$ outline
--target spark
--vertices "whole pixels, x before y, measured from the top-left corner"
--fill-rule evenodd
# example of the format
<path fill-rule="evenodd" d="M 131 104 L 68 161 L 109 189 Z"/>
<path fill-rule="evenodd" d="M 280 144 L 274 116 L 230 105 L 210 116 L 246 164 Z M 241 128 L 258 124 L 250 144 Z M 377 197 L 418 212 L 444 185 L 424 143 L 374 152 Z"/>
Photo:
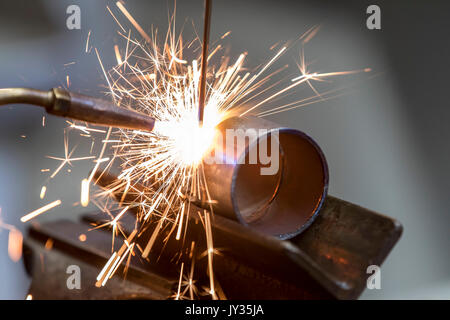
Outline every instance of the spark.
<path fill-rule="evenodd" d="M 303 34 L 301 38 L 303 43 L 304 44 L 305 44 L 311 41 L 317 34 L 320 29 L 320 26 L 315 26 L 310 29 L 304 34 Z"/>
<path fill-rule="evenodd" d="M 182 227 L 183 226 L 183 222 L 185 209 L 185 203 L 183 202 L 180 215 L 178 216 L 180 217 L 179 219 L 177 232 L 176 236 L 176 240 L 180 240 Z"/>
<path fill-rule="evenodd" d="M 181 264 L 181 269 L 179 279 L 179 281 L 177 293 L 175 299 L 175 300 L 179 300 L 180 298 L 180 294 L 182 282 L 183 274 L 184 263 Z"/>
<path fill-rule="evenodd" d="M 216 53 L 223 47 L 219 44 L 208 56 L 207 60 L 209 63 L 209 61 L 215 54 Z"/>
<path fill-rule="evenodd" d="M 231 34 L 231 31 L 227 31 L 226 33 L 221 36 L 221 38 L 222 40 L 227 37 L 227 36 Z"/>
<path fill-rule="evenodd" d="M 217 299 L 214 282 L 213 263 L 213 251 L 214 253 L 213 245 L 211 225 L 210 218 L 210 214 L 211 213 L 206 210 L 204 210 L 205 221 L 206 235 L 207 239 L 208 257 L 208 272 L 210 280 L 210 288 L 209 292 L 213 298 L 213 299 Z"/>
<path fill-rule="evenodd" d="M 358 70 L 345 71 L 322 73 L 304 74 L 298 77 L 291 79 L 292 82 L 294 82 L 301 79 L 312 79 L 316 80 L 320 78 L 333 76 L 337 76 L 348 75 L 363 72 L 369 72 L 372 70 L 369 68 L 364 68 L 366 69 Z"/>
<path fill-rule="evenodd" d="M 73 128 L 82 131 L 86 133 L 94 132 L 101 133 L 106 133 L 106 131 L 101 129 L 90 128 L 86 126 L 76 125 L 76 124 L 69 121 L 65 121 L 71 126 L 68 128 Z"/>
<path fill-rule="evenodd" d="M 8 246 L 8 253 L 11 260 L 15 262 L 19 261 L 22 255 L 22 249 L 23 237 L 21 232 L 15 228 L 14 228 L 9 231 Z"/>
<path fill-rule="evenodd" d="M 21 259 L 22 253 L 23 234 L 14 226 L 3 222 L 1 218 L 2 209 L 0 206 L 0 227 L 1 229 L 5 229 L 9 231 L 8 236 L 8 254 L 11 260 L 15 262 L 16 262 Z"/>
<path fill-rule="evenodd" d="M 114 45 L 114 49 L 117 61 L 117 64 L 120 65 L 123 63 L 122 58 L 120 54 L 118 45 Z"/>
<path fill-rule="evenodd" d="M 125 30 L 118 20 L 112 12 L 110 8 L 108 7 L 110 6 L 106 6 L 107 9 L 117 24 L 121 29 L 124 33 L 125 31 Z"/>
<path fill-rule="evenodd" d="M 104 286 L 109 278 L 111 277 L 116 269 L 120 264 L 126 256 L 131 250 L 133 245 L 130 246 L 129 244 L 135 236 L 138 230 L 134 230 L 130 235 L 124 242 L 121 248 L 116 252 L 114 252 L 99 274 L 97 278 L 96 286 L 99 287 Z"/>
<path fill-rule="evenodd" d="M 120 1 L 117 1 L 116 4 L 117 6 L 128 19 L 138 31 L 141 35 L 147 42 L 151 42 L 151 40 L 149 36 L 148 35 L 136 21 L 127 10 Z"/>
<path fill-rule="evenodd" d="M 44 198 L 46 193 L 46 188 L 47 190 L 46 186 L 42 186 L 40 194 L 40 199 L 43 199 Z"/>
<path fill-rule="evenodd" d="M 91 32 L 91 30 L 89 30 L 86 42 L 85 51 L 87 54 L 89 50 L 89 43 Z"/>
<path fill-rule="evenodd" d="M 89 203 L 89 185 L 90 183 L 88 179 L 83 179 L 81 183 L 81 196 L 80 200 L 81 204 L 83 207 L 87 207 Z"/>
<path fill-rule="evenodd" d="M 301 77 L 300 79 L 289 86 L 283 89 L 268 97 L 264 100 L 260 102 L 251 108 L 248 109 L 239 116 L 242 116 L 250 112 L 255 109 L 271 100 L 285 92 L 307 81 L 310 77 L 311 76 L 303 76 L 305 77 Z"/>
<path fill-rule="evenodd" d="M 35 210 L 24 216 L 20 219 L 22 223 L 23 222 L 27 222 L 32 219 L 45 212 L 61 204 L 61 200 L 57 200 L 55 201 L 50 203 L 40 208 Z"/>
<path fill-rule="evenodd" d="M 48 237 L 47 241 L 46 241 L 44 246 L 45 250 L 50 251 L 53 247 L 54 242 L 53 239 L 49 238 Z"/>
<path fill-rule="evenodd" d="M 273 50 L 274 49 L 278 46 L 279 46 L 280 42 L 277 42 L 273 44 L 269 49 L 269 50 Z"/>
<path fill-rule="evenodd" d="M 69 153 L 68 145 L 68 141 L 66 136 L 64 139 L 64 154 L 65 152 L 64 158 L 51 156 L 47 156 L 47 159 L 48 158 L 61 161 L 61 164 L 55 170 L 50 177 L 50 178 L 54 178 L 61 169 L 67 164 L 71 165 L 72 160 L 73 161 L 77 161 L 91 159 L 96 158 L 93 156 L 79 157 L 75 158 L 71 158 L 72 153 L 76 150 L 75 149 L 74 147 Z"/>
<path fill-rule="evenodd" d="M 98 51 L 96 47 L 95 49 L 96 55 L 100 65 L 103 72 L 103 74 L 104 74 L 110 88 L 111 88 L 111 84 L 108 77 L 107 76 L 106 72 L 101 59 Z"/>

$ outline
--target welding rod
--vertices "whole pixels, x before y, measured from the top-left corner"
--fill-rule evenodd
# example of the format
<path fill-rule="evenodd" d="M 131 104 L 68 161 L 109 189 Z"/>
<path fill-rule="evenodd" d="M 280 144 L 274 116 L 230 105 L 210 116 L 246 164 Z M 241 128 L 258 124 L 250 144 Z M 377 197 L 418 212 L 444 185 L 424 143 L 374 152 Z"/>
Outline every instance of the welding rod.
<path fill-rule="evenodd" d="M 47 113 L 58 116 L 87 122 L 98 125 L 145 131 L 152 131 L 155 124 L 155 119 L 149 116 L 130 110 L 119 107 L 112 102 L 75 93 L 59 88 L 54 88 L 48 91 L 24 88 L 6 88 L 0 90 L 0 105 L 13 104 L 29 104 L 44 107 Z"/>
<path fill-rule="evenodd" d="M 211 0 L 205 0 L 204 28 L 203 33 L 202 55 L 201 72 L 200 84 L 199 101 L 199 107 L 198 111 L 199 123 L 202 127 L 203 122 L 205 102 L 206 96 L 206 88 L 207 66 L 208 55 L 209 37 L 210 30 L 211 10 Z"/>

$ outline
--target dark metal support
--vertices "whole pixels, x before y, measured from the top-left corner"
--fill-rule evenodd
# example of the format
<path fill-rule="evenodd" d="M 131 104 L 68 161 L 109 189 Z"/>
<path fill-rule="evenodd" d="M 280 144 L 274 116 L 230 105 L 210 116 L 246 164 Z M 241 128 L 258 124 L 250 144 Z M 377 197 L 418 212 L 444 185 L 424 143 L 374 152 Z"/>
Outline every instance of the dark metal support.
<path fill-rule="evenodd" d="M 401 235 L 402 227 L 397 221 L 345 201 L 328 196 L 318 217 L 311 227 L 298 236 L 288 241 L 282 241 L 254 231 L 234 221 L 218 216 L 213 219 L 214 246 L 221 252 L 214 259 L 215 277 L 228 299 L 356 299 L 365 289 L 368 275 L 366 271 L 369 265 L 381 265 Z M 174 258 L 180 247 L 180 242 L 173 239 L 166 244 L 156 244 L 148 262 L 137 255 L 133 258 L 128 272 L 125 278 L 120 269 L 104 288 L 95 288 L 95 278 L 111 253 L 111 233 L 106 230 L 88 231 L 92 224 L 105 218 L 99 214 L 85 216 L 81 222 L 59 221 L 31 227 L 25 242 L 25 263 L 32 280 L 30 292 L 35 299 L 168 299 L 176 292 L 179 267 Z M 65 270 L 72 264 L 80 265 L 82 276 L 82 291 L 69 290 L 66 285 L 68 275 Z M 193 213 L 189 221 L 190 236 L 203 241 L 204 231 Z M 129 234 L 134 227 L 135 219 L 131 212 L 121 219 L 123 228 Z M 207 284 L 207 279 L 202 278 L 202 273 L 198 272 L 197 285 Z M 45 243 L 51 238 L 54 244 L 51 250 L 45 249 Z M 207 262 L 204 258 L 198 261 L 198 270 L 204 270 L 201 264 Z M 82 233 L 86 234 L 86 241 L 82 242 L 77 237 Z M 153 230 L 151 225 L 147 231 L 149 236 Z M 199 248 L 205 245 L 199 242 Z"/>

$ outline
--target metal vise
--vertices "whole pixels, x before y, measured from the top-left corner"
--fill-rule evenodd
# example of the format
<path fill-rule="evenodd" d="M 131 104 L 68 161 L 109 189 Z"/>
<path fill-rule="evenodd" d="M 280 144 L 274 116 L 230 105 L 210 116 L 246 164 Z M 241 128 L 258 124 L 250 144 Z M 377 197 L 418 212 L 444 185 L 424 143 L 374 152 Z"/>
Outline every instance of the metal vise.
<path fill-rule="evenodd" d="M 371 265 L 381 265 L 401 235 L 403 226 L 395 220 L 328 195 L 320 212 L 314 223 L 300 235 L 285 241 L 258 232 L 221 216 L 214 216 L 213 223 L 214 246 L 221 252 L 214 256 L 214 275 L 221 291 L 227 299 L 357 299 L 366 287 L 367 267 Z M 170 299 L 177 290 L 180 268 L 174 261 L 175 250 L 170 242 L 156 246 L 148 260 L 143 260 L 137 255 L 131 258 L 127 273 L 123 275 L 121 266 L 115 276 L 108 281 L 105 287 L 94 287 L 96 276 L 111 254 L 111 233 L 101 229 L 88 231 L 101 217 L 97 214 L 83 215 L 78 223 L 64 220 L 42 224 L 32 224 L 24 243 L 24 260 L 27 271 L 32 278 L 29 294 L 35 299 Z M 81 288 L 70 290 L 66 284 L 68 276 L 66 270 L 69 265 L 78 265 L 81 270 Z M 199 221 L 192 215 L 189 221 L 191 230 L 190 235 L 200 242 L 205 241 Z M 121 220 L 124 231 L 131 232 L 136 222 L 131 213 Z M 207 286 L 206 272 L 196 275 L 197 287 Z"/>

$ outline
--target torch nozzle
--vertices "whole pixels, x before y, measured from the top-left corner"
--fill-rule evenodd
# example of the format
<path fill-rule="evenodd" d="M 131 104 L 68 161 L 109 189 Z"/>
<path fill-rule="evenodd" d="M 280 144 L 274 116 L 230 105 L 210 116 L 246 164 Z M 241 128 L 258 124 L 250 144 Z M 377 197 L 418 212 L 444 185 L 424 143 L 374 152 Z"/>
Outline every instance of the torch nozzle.
<path fill-rule="evenodd" d="M 55 88 L 48 91 L 42 91 L 33 89 L 19 88 L 9 88 L 5 89 L 0 89 L 0 105 L 19 103 L 30 104 L 44 107 L 49 114 L 88 122 L 92 124 L 144 131 L 152 131 L 155 124 L 155 119 L 149 116 L 134 111 L 119 107 L 112 102 L 75 93 L 59 88 Z"/>

